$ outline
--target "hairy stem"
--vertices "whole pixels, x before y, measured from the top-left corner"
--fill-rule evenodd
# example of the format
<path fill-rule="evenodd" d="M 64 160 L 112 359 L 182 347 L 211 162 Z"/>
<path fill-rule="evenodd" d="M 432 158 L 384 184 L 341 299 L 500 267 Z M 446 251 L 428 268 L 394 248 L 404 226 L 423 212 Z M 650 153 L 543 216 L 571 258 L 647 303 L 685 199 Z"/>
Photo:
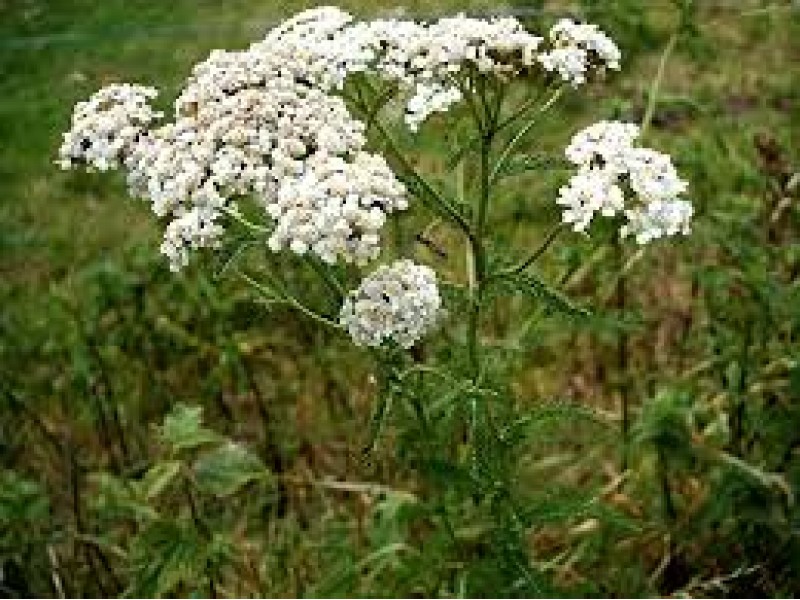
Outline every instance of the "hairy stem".
<path fill-rule="evenodd" d="M 490 165 L 491 153 L 496 131 L 497 119 L 499 115 L 499 106 L 494 113 L 486 105 L 485 84 L 481 84 L 478 89 L 485 112 L 483 121 L 484 125 L 479 150 L 479 189 L 472 227 L 470 229 L 469 240 L 471 273 L 470 282 L 470 295 L 471 305 L 468 319 L 467 344 L 470 370 L 473 381 L 477 382 L 480 378 L 481 364 L 479 336 L 481 307 L 487 275 L 486 252 L 484 241 L 492 181 L 492 173 Z M 478 83 L 484 82 L 482 77 Z"/>

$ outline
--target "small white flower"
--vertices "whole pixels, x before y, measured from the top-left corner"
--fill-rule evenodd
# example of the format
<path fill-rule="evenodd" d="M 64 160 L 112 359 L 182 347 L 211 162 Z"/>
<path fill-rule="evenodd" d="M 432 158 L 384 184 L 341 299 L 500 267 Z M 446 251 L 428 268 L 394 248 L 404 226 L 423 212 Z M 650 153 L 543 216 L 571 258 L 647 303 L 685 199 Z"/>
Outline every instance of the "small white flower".
<path fill-rule="evenodd" d="M 583 129 L 573 136 L 572 140 L 565 150 L 565 156 L 574 165 L 585 168 L 596 166 L 607 168 L 616 168 L 624 170 L 628 166 L 620 164 L 624 159 L 628 157 L 635 141 L 639 137 L 640 131 L 638 126 L 634 124 L 611 121 L 600 121 Z"/>
<path fill-rule="evenodd" d="M 665 154 L 646 148 L 635 148 L 626 154 L 624 162 L 630 177 L 631 188 L 644 199 L 651 200 L 667 200 L 675 197 L 685 192 L 688 186 L 686 182 L 680 178 L 669 156 Z"/>
<path fill-rule="evenodd" d="M 269 247 L 276 251 L 286 247 L 300 255 L 310 250 L 326 262 L 332 263 L 339 259 L 360 264 L 376 258 L 380 250 L 380 231 L 389 213 L 406 208 L 405 188 L 394 176 L 382 157 L 365 152 L 356 152 L 349 162 L 342 158 L 323 154 L 312 156 L 306 162 L 306 167 L 300 176 L 284 176 L 277 184 L 277 192 L 274 198 L 264 197 L 268 212 L 277 223 L 269 241 Z"/>
<path fill-rule="evenodd" d="M 340 320 L 358 346 L 376 347 L 390 340 L 408 349 L 436 325 L 441 314 L 442 304 L 437 285 L 435 272 L 427 266 L 418 265 L 409 260 L 404 259 L 380 267 L 362 281 L 359 287 L 348 295 L 341 310 Z"/>

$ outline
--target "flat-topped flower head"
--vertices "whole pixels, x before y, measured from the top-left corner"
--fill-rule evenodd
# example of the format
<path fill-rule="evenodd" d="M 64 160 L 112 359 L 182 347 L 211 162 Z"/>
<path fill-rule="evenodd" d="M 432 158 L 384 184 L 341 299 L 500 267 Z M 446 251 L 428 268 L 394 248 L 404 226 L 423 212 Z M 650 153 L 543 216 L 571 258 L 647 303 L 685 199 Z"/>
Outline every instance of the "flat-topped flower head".
<path fill-rule="evenodd" d="M 364 264 L 380 255 L 381 229 L 390 213 L 407 209 L 406 190 L 380 156 L 367 152 L 365 124 L 353 117 L 342 95 L 347 77 L 362 71 L 392 84 L 405 108 L 405 124 L 414 131 L 432 114 L 445 112 L 475 90 L 476 82 L 491 78 L 503 81 L 549 67 L 541 48 L 543 38 L 527 31 L 513 17 L 476 18 L 459 15 L 426 23 L 392 19 L 360 22 L 336 7 L 322 7 L 304 11 L 268 32 L 262 40 L 241 51 L 214 51 L 194 68 L 174 104 L 174 120 L 157 126 L 155 120 L 162 116 L 147 104 L 157 94 L 152 88 L 123 84 L 106 87 L 78 106 L 60 152 L 61 166 L 85 165 L 95 169 L 126 168 L 130 194 L 148 200 L 157 215 L 170 220 L 162 248 L 173 269 L 185 265 L 192 249 L 215 245 L 223 235 L 238 201 L 245 197 L 255 199 L 272 231 L 268 238 L 269 248 L 302 254 L 311 253 L 330 263 L 340 261 Z M 604 64 L 613 68 L 619 60 L 615 45 L 595 27 L 563 21 L 551 31 L 552 52 L 580 50 L 583 68 Z M 658 159 L 641 155 L 630 169 L 635 188 L 650 197 L 663 196 L 652 180 L 658 179 L 663 190 L 673 185 Z M 570 187 L 562 199 L 576 225 L 583 228 L 590 206 L 609 213 L 616 202 L 590 197 L 585 181 Z M 588 147 L 576 149 L 576 154 L 590 152 Z"/>
<path fill-rule="evenodd" d="M 434 271 L 428 267 L 404 259 L 380 267 L 362 281 L 358 288 L 347 296 L 341 310 L 340 320 L 356 344 L 360 346 L 376 347 L 390 340 L 405 348 L 411 347 L 437 324 L 442 311 L 442 304 Z"/>
<path fill-rule="evenodd" d="M 575 231 L 584 232 L 598 213 L 605 218 L 623 214 L 628 221 L 619 229 L 622 236 L 632 235 L 641 244 L 666 236 L 688 233 L 693 212 L 690 203 L 680 198 L 689 186 L 678 174 L 669 156 L 651 149 L 633 146 L 640 133 L 639 127 L 634 124 L 602 120 L 576 133 L 565 150 L 566 157 L 578 170 L 560 190 L 556 203 L 564 207 L 561 219 L 572 226 Z"/>
<path fill-rule="evenodd" d="M 177 220 L 167 228 L 162 250 L 175 270 L 186 264 L 191 249 L 206 247 L 224 234 L 228 212 L 242 196 L 254 197 L 264 209 L 264 221 L 274 220 L 274 230 L 269 240 L 270 247 L 300 253 L 313 252 L 330 263 L 340 259 L 361 264 L 379 255 L 380 231 L 388 213 L 407 208 L 405 190 L 381 157 L 365 151 L 365 126 L 351 115 L 343 99 L 331 93 L 350 71 L 359 69 L 374 57 L 362 40 L 343 35 L 343 29 L 353 18 L 336 8 L 308 10 L 271 31 L 264 40 L 240 52 L 215 51 L 195 68 L 175 103 L 175 121 L 150 129 L 155 115 L 145 103 L 155 92 L 139 86 L 111 86 L 77 107 L 71 131 L 66 135 L 62 156 L 70 163 L 83 162 L 102 169 L 125 165 L 131 194 L 149 200 L 156 215 Z"/>
<path fill-rule="evenodd" d="M 610 37 L 593 24 L 575 22 L 569 19 L 562 19 L 552 27 L 548 37 L 552 49 L 539 54 L 538 58 L 545 70 L 556 73 L 566 82 L 574 86 L 585 83 L 592 69 L 607 69 L 618 70 L 620 66 L 621 54 L 619 49 Z"/>
<path fill-rule="evenodd" d="M 525 30 L 519 21 L 511 17 L 501 17 L 485 19 L 457 15 L 426 24 L 397 20 L 376 21 L 366 26 L 366 33 L 355 26 L 349 31 L 357 31 L 362 40 L 368 40 L 376 56 L 374 70 L 385 78 L 399 83 L 406 99 L 406 123 L 413 132 L 433 113 L 445 111 L 463 98 L 462 86 L 469 86 L 476 73 L 511 77 L 531 67 L 542 38 Z"/>

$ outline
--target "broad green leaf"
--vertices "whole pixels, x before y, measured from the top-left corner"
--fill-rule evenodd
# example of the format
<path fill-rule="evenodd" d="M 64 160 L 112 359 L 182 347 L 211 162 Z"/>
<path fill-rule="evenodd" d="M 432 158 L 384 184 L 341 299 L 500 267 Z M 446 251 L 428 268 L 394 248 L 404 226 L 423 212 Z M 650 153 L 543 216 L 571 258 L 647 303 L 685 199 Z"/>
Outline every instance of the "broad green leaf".
<path fill-rule="evenodd" d="M 166 489 L 179 473 L 182 465 L 181 461 L 169 460 L 168 461 L 160 462 L 149 469 L 145 474 L 140 483 L 140 488 L 144 497 L 150 500 L 158 496 Z"/>
<path fill-rule="evenodd" d="M 201 456 L 195 463 L 194 470 L 196 479 L 200 488 L 207 492 L 220 497 L 233 494 L 249 483 L 260 480 L 266 480 L 269 476 L 269 472 L 258 458 L 244 447 L 234 443 L 228 443 Z"/>
<path fill-rule="evenodd" d="M 202 426 L 202 408 L 198 406 L 190 406 L 179 404 L 165 417 L 161 432 L 162 437 L 176 452 L 193 449 L 203 445 L 220 441 L 220 436 Z"/>

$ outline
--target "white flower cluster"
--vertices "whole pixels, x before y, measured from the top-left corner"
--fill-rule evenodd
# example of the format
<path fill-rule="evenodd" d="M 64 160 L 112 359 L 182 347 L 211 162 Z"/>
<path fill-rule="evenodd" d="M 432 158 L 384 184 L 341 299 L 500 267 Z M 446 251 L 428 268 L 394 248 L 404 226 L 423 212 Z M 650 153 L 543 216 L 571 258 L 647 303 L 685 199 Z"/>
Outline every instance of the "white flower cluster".
<path fill-rule="evenodd" d="M 547 71 L 556 71 L 566 82 L 576 85 L 583 83 L 593 67 L 619 69 L 620 51 L 611 39 L 594 25 L 562 20 L 553 27 L 549 36 L 552 48 L 539 51 L 544 38 L 526 31 L 517 19 L 510 17 L 483 19 L 460 15 L 425 24 L 408 21 L 376 21 L 358 30 L 362 46 L 371 46 L 378 57 L 374 69 L 389 79 L 397 80 L 410 92 L 406 105 L 406 124 L 414 131 L 434 112 L 442 112 L 462 99 L 464 87 L 472 87 L 475 73 L 490 73 L 503 77 L 510 77 L 533 70 L 538 64 Z"/>
<path fill-rule="evenodd" d="M 435 325 L 440 317 L 442 306 L 434 271 L 427 267 L 403 258 L 391 264 L 382 266 L 362 281 L 359 287 L 348 295 L 341 310 L 340 320 L 356 344 L 362 346 L 376 347 L 390 340 L 405 348 L 409 348 Z"/>
<path fill-rule="evenodd" d="M 620 229 L 621 236 L 634 235 L 638 243 L 643 244 L 658 238 L 689 232 L 693 209 L 690 203 L 680 198 L 687 188 L 687 183 L 679 177 L 669 156 L 647 148 L 640 148 L 633 145 L 640 133 L 638 125 L 608 121 L 602 121 L 584 129 L 575 135 L 565 151 L 566 158 L 579 169 L 559 191 L 558 204 L 564 207 L 562 214 L 563 221 L 572 225 L 575 231 L 586 231 L 596 213 L 608 218 L 623 213 L 628 220 Z M 630 190 L 629 196 L 633 196 L 633 205 L 626 205 L 626 188 Z"/>
<path fill-rule="evenodd" d="M 514 17 L 479 19 L 461 15 L 428 23 L 392 19 L 358 23 L 338 8 L 322 7 L 299 13 L 242 52 L 215 51 L 196 67 L 176 101 L 174 121 L 155 127 L 155 120 L 161 116 L 147 104 L 156 94 L 154 89 L 133 85 L 110 85 L 76 107 L 71 130 L 65 135 L 59 162 L 65 169 L 81 164 L 104 170 L 125 165 L 131 194 L 148 200 L 157 215 L 170 219 L 162 248 L 176 271 L 186 264 L 190 250 L 217 245 L 236 201 L 245 196 L 255 198 L 275 225 L 268 245 L 276 251 L 285 248 L 299 254 L 310 252 L 331 263 L 340 260 L 362 264 L 376 257 L 380 250 L 380 230 L 390 212 L 407 209 L 405 190 L 382 158 L 365 150 L 365 125 L 351 116 L 344 101 L 335 95 L 350 74 L 367 71 L 398 84 L 404 95 L 407 125 L 415 131 L 430 114 L 447 110 L 475 86 L 479 73 L 506 78 L 540 69 L 555 70 L 576 84 L 575 68 L 564 71 L 552 53 L 567 49 L 582 56 L 581 77 L 594 65 L 618 66 L 619 51 L 596 27 L 563 21 L 550 32 L 554 48 L 541 51 L 542 38 L 526 31 Z M 641 169 L 658 169 L 652 161 Z"/>
<path fill-rule="evenodd" d="M 330 87 L 341 84 L 346 73 L 356 68 L 358 54 L 336 42 L 336 34 L 351 18 L 337 9 L 309 10 L 269 33 L 265 40 L 240 53 L 216 51 L 196 68 L 175 104 L 176 119 L 160 127 L 147 130 L 142 127 L 153 120 L 138 96 L 124 95 L 118 90 L 138 90 L 131 86 L 113 86 L 100 91 L 86 107 L 80 105 L 68 140 L 83 140 L 87 113 L 99 115 L 93 129 L 109 130 L 107 112 L 115 118 L 113 159 L 124 162 L 132 195 L 149 199 L 156 214 L 175 220 L 167 227 L 162 249 L 173 271 L 186 265 L 190 250 L 217 245 L 224 231 L 225 214 L 240 196 L 253 196 L 276 223 L 268 245 L 276 250 L 286 247 L 297 253 L 314 252 L 327 262 L 341 261 L 363 263 L 377 256 L 380 248 L 379 231 L 388 213 L 406 208 L 405 190 L 381 157 L 365 151 L 364 125 L 351 116 L 343 100 L 329 93 Z M 109 106 L 109 98 L 120 104 Z"/>
<path fill-rule="evenodd" d="M 586 81 L 588 71 L 593 66 L 619 70 L 621 54 L 615 43 L 595 25 L 586 23 L 577 23 L 569 19 L 562 19 L 553 26 L 549 34 L 552 49 L 539 55 L 540 62 L 547 71 L 556 72 L 566 81 L 575 86 L 582 84 Z"/>
<path fill-rule="evenodd" d="M 334 263 L 339 256 L 351 258 L 358 264 L 363 264 L 377 257 L 379 250 L 379 232 L 386 220 L 386 213 L 407 208 L 404 188 L 397 180 L 382 157 L 364 152 L 356 152 L 350 163 L 337 156 L 316 154 L 307 161 L 308 168 L 297 178 L 288 177 L 281 181 L 275 201 L 267 203 L 267 212 L 278 222 L 269 241 L 270 248 L 277 251 L 286 246 L 299 255 L 311 251 L 327 263 Z"/>
<path fill-rule="evenodd" d="M 521 70 L 533 66 L 536 51 L 542 38 L 526 31 L 518 20 L 509 17 L 486 19 L 472 18 L 460 15 L 425 24 L 411 22 L 381 21 L 370 24 L 374 39 L 373 44 L 378 55 L 376 70 L 387 78 L 397 80 L 409 93 L 406 105 L 406 124 L 414 131 L 431 113 L 444 111 L 462 98 L 462 86 L 467 85 L 476 72 L 512 76 Z"/>
<path fill-rule="evenodd" d="M 145 129 L 162 115 L 150 107 L 149 101 L 158 95 L 156 89 L 139 85 L 123 84 L 114 84 L 106 87 L 93 94 L 88 100 L 77 104 L 74 111 L 70 130 L 63 135 L 63 142 L 60 149 L 58 163 L 64 170 L 80 164 L 103 171 L 118 168 L 123 157 L 137 141 Z"/>
<path fill-rule="evenodd" d="M 540 52 L 543 37 L 527 32 L 517 19 L 510 17 L 483 19 L 458 15 L 429 23 L 392 19 L 353 23 L 347 14 L 331 7 L 302 13 L 287 25 L 277 30 L 281 47 L 275 50 L 276 37 L 272 34 L 251 48 L 251 52 L 282 55 L 293 75 L 311 80 L 324 89 L 339 88 L 350 73 L 369 71 L 400 84 L 406 99 L 406 124 L 414 131 L 433 113 L 445 111 L 462 99 L 464 89 L 474 84 L 476 73 L 490 73 L 504 77 L 512 77 L 540 66 L 549 71 L 557 70 L 566 81 L 575 84 L 582 82 L 594 65 L 619 69 L 620 53 L 615 44 L 595 26 L 563 20 L 554 27 L 550 35 L 554 47 Z M 299 70 L 291 66 L 302 55 L 306 70 Z M 262 67 L 252 63 L 247 71 L 255 78 Z M 578 66 L 565 71 L 562 57 Z"/>
<path fill-rule="evenodd" d="M 678 199 L 670 200 L 654 200 L 644 205 L 627 210 L 626 216 L 629 222 L 620 229 L 623 236 L 634 235 L 639 244 L 644 244 L 661 237 L 690 233 L 690 225 L 693 214 L 693 206 L 688 201 Z"/>

